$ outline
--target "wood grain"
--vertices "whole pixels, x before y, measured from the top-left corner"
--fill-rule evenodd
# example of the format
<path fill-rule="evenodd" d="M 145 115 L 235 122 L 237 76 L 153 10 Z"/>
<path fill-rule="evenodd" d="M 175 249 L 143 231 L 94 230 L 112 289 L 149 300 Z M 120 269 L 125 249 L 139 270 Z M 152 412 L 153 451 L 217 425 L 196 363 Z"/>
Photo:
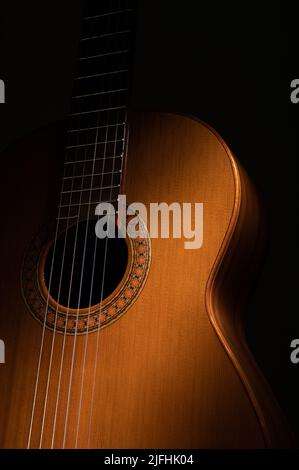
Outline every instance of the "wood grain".
<path fill-rule="evenodd" d="M 200 250 L 185 250 L 181 239 L 153 239 L 151 268 L 142 293 L 129 310 L 118 320 L 100 332 L 74 338 L 60 335 L 45 331 L 40 377 L 30 447 L 153 448 L 246 448 L 287 447 L 290 443 L 287 427 L 269 388 L 256 367 L 245 341 L 240 306 L 246 297 L 241 288 L 249 274 L 252 255 L 257 242 L 258 205 L 249 184 L 229 150 L 215 132 L 203 123 L 177 115 L 158 113 L 131 113 L 130 138 L 124 191 L 129 202 L 204 202 L 204 244 Z M 3 221 L 1 251 L 1 306 L 0 333 L 6 344 L 7 363 L 0 367 L 0 443 L 3 448 L 26 447 L 31 413 L 42 328 L 27 310 L 22 299 L 19 279 L 23 256 L 30 239 L 55 211 L 55 194 L 53 182 L 59 173 L 61 154 L 60 133 L 49 128 L 8 150 L 6 156 L 12 163 L 7 166 L 2 183 L 2 207 Z M 54 344 L 47 402 L 45 407 L 45 396 L 52 344 Z M 85 343 L 87 347 L 81 407 L 79 412 Z M 59 374 L 63 348 L 64 352 L 58 401 Z M 72 357 L 75 365 L 70 386 Z M 93 381 L 95 363 L 97 376 L 93 390 Z M 90 406 L 94 389 L 94 404 Z M 43 417 L 44 425 L 42 439 L 41 434 Z"/>

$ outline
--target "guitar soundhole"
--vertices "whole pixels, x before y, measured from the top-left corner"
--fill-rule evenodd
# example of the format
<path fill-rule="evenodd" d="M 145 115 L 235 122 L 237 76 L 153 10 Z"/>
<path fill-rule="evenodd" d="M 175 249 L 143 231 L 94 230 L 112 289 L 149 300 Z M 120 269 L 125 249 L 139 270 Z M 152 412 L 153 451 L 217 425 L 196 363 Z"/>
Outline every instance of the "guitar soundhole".
<path fill-rule="evenodd" d="M 144 286 L 149 272 L 151 256 L 151 249 L 149 237 L 105 239 L 101 240 L 95 237 L 95 220 L 88 223 L 83 221 L 58 236 L 56 243 L 49 241 L 49 230 L 46 226 L 33 238 L 25 255 L 22 271 L 22 291 L 25 302 L 33 316 L 43 325 L 59 333 L 72 335 L 92 333 L 109 325 L 122 316 L 134 303 L 138 298 Z"/>
<path fill-rule="evenodd" d="M 128 262 L 128 247 L 124 238 L 112 238 L 98 239 L 95 234 L 95 220 L 90 221 L 82 221 L 60 234 L 57 239 L 56 244 L 52 244 L 48 252 L 45 262 L 44 273 L 45 283 L 53 299 L 59 304 L 68 308 L 81 309 L 98 304 L 112 293 L 117 287 L 125 275 Z"/>

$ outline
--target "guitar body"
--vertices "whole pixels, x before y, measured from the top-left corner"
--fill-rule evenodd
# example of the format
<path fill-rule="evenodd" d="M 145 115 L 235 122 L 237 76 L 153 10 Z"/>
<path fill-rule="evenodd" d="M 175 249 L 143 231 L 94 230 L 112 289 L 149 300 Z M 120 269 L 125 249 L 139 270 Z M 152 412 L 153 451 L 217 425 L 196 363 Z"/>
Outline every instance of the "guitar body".
<path fill-rule="evenodd" d="M 220 137 L 208 126 L 190 118 L 172 114 L 135 112 L 130 114 L 130 131 L 126 167 L 122 190 L 129 202 L 202 202 L 204 206 L 204 229 L 203 244 L 200 249 L 184 249 L 184 239 L 151 238 L 147 275 L 136 298 L 119 317 L 99 331 L 78 335 L 64 335 L 49 328 L 44 329 L 43 351 L 38 365 L 43 326 L 32 314 L 24 299 L 23 259 L 32 240 L 51 217 L 55 217 L 56 191 L 62 157 L 61 133 L 59 128 L 45 129 L 10 148 L 3 157 L 8 164 L 1 178 L 1 211 L 3 223 L 1 230 L 1 303 L 0 336 L 5 341 L 6 363 L 0 366 L 0 443 L 3 448 L 27 448 L 30 432 L 30 447 L 59 448 L 244 448 L 287 447 L 290 443 L 284 420 L 270 390 L 254 362 L 245 341 L 243 311 L 253 274 L 254 260 L 260 249 L 260 215 L 256 197 L 245 175 Z M 31 414 L 35 395 L 34 419 Z M 48 375 L 50 360 L 52 365 L 50 379 Z M 35 391 L 38 367 L 39 381 Z"/>

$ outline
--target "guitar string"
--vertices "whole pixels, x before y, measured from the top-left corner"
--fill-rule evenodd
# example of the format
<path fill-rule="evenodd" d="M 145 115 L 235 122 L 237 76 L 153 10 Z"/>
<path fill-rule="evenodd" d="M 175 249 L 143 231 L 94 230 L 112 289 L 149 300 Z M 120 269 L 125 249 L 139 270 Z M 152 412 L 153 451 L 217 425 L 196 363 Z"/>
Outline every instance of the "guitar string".
<path fill-rule="evenodd" d="M 79 292 L 77 307 L 77 311 L 75 323 L 75 333 L 72 339 L 72 345 L 71 364 L 67 396 L 66 412 L 65 413 L 64 427 L 63 442 L 62 447 L 65 448 L 67 427 L 69 413 L 70 397 L 72 380 L 73 374 L 74 360 L 76 348 L 77 338 L 77 325 L 78 323 L 80 306 L 82 289 L 82 285 L 84 273 L 85 255 L 86 255 L 87 239 L 89 227 L 89 221 L 92 196 L 92 190 L 89 191 L 89 196 L 88 211 L 85 232 L 84 239 L 83 260 L 81 270 Z M 94 174 L 97 149 L 98 134 L 98 130 L 97 128 L 96 137 L 96 141 L 94 146 L 94 150 L 93 165 L 92 174 Z M 91 189 L 93 184 L 93 175 L 91 178 Z M 76 246 L 75 248 L 73 256 L 73 262 L 75 257 Z M 79 218 L 77 222 L 77 228 L 79 224 Z"/>
<path fill-rule="evenodd" d="M 38 360 L 37 370 L 34 388 L 34 392 L 32 408 L 31 412 L 29 428 L 27 444 L 27 448 L 29 449 L 31 445 L 32 433 L 36 408 L 36 403 L 38 394 L 42 359 L 44 348 L 46 327 L 47 317 L 50 299 L 50 294 L 52 286 L 53 278 L 53 272 L 55 261 L 56 252 L 57 246 L 57 241 L 60 229 L 61 211 L 62 199 L 63 195 L 61 190 L 59 202 L 57 220 L 54 238 L 53 245 L 53 253 L 52 257 L 50 270 L 48 290 L 45 307 L 45 311 L 39 351 Z M 64 167 L 63 178 L 66 170 Z M 63 188 L 63 182 L 62 185 Z"/>
<path fill-rule="evenodd" d="M 94 284 L 94 276 L 96 255 L 97 243 L 97 237 L 95 242 L 96 246 L 93 258 L 92 271 L 92 275 L 90 291 L 89 298 L 89 307 L 87 317 L 87 327 L 84 342 L 83 362 L 81 378 L 80 390 L 77 421 L 76 428 L 75 448 L 79 447 L 78 446 L 78 442 L 80 422 L 82 402 L 83 398 L 83 389 L 85 374 L 85 370 L 87 354 L 88 345 L 89 337 L 89 325 L 91 309 L 92 295 Z M 108 128 L 109 121 L 109 117 L 107 116 L 105 139 L 107 143 L 108 141 L 109 126 Z M 105 158 L 103 159 L 102 168 L 101 182 L 100 186 L 102 189 L 104 175 Z M 99 203 L 102 199 L 102 190 L 100 188 Z M 104 148 L 104 157 L 106 154 L 106 145 Z"/>
<path fill-rule="evenodd" d="M 66 416 L 65 414 L 63 443 L 62 447 L 65 448 L 66 441 L 67 437 L 67 431 L 69 415 L 70 401 L 72 387 L 74 366 L 76 349 L 77 342 L 77 338 L 78 322 L 82 289 L 83 276 L 85 265 L 85 259 L 87 244 L 87 236 L 89 228 L 90 208 L 91 199 L 92 195 L 92 191 L 90 191 L 89 196 L 88 214 L 87 219 L 86 226 L 84 243 L 83 256 L 81 268 L 80 285 L 78 299 L 78 305 L 76 322 L 75 331 L 73 342 L 71 364 L 68 388 L 67 395 Z M 104 154 L 102 162 L 102 173 L 104 172 L 106 156 L 108 137 L 108 127 L 106 127 L 106 131 L 104 149 Z M 95 161 L 97 150 L 98 132 L 96 138 L 94 152 L 94 164 Z M 91 279 L 90 296 L 90 300 L 92 299 L 92 285 L 93 283 Z M 100 186 L 100 202 L 102 198 L 102 183 Z M 107 119 L 106 126 L 108 126 L 109 114 L 109 109 L 107 112 Z M 98 113 L 98 118 L 97 127 L 99 127 L 100 113 Z M 94 165 L 93 163 L 92 178 L 91 176 L 93 182 L 94 169 Z M 91 301 L 90 301 L 89 310 L 90 312 L 91 306 Z M 90 187 L 92 189 L 92 181 Z M 95 260 L 94 258 L 93 265 L 94 265 Z M 118 119 L 115 120 L 118 122 Z M 85 334 L 88 335 L 88 332 Z M 108 23 L 109 25 L 109 18 Z M 112 174 L 113 176 L 113 169 Z M 93 271 L 92 276 L 93 278 Z M 89 321 L 89 314 L 88 319 Z M 95 253 L 94 256 L 95 259 Z"/>
<path fill-rule="evenodd" d="M 75 443 L 75 448 L 78 448 L 78 443 L 80 423 L 83 395 L 87 353 L 89 341 L 89 322 L 91 310 L 92 296 L 94 286 L 95 266 L 98 242 L 97 236 L 95 238 L 95 243 L 93 253 L 92 272 L 92 276 L 89 295 L 89 308 L 87 318 L 87 330 L 85 335 L 83 355 L 83 362 L 81 378 L 79 402 L 77 419 Z M 112 200 L 112 195 L 113 181 L 115 174 L 115 162 L 117 143 L 119 141 L 118 136 L 118 123 L 120 123 L 119 112 L 118 110 L 115 129 L 115 137 L 112 143 L 114 142 L 114 148 L 111 174 L 110 191 L 110 196 L 107 201 Z M 100 326 L 100 315 L 103 298 L 103 290 L 104 286 L 105 272 L 107 249 L 107 237 L 105 243 L 105 249 L 101 291 L 101 298 L 99 310 L 98 329 L 97 333 L 99 332 Z M 105 162 L 103 161 L 102 175 L 101 180 L 99 199 L 99 203 L 102 199 L 103 175 Z M 106 132 L 105 140 L 108 142 L 108 133 L 110 125 L 109 118 L 109 113 L 107 113 Z M 106 157 L 106 152 L 107 148 L 105 145 L 104 158 Z M 120 140 L 124 141 L 124 138 Z M 97 348 L 98 346 L 98 340 L 97 342 Z M 74 365 L 72 364 L 72 369 Z M 70 386 L 71 388 L 71 381 Z M 70 392 L 69 397 L 70 399 Z"/>
<path fill-rule="evenodd" d="M 55 437 L 59 404 L 62 380 L 62 373 L 64 365 L 65 353 L 65 349 L 67 338 L 67 332 L 69 311 L 71 291 L 72 291 L 73 273 L 75 259 L 77 248 L 77 237 L 80 218 L 81 210 L 81 200 L 84 183 L 86 163 L 86 161 L 83 166 L 81 185 L 80 198 L 78 208 L 78 215 L 76 225 L 76 232 L 72 259 L 71 278 L 69 286 L 68 302 L 66 318 L 63 336 L 63 340 L 61 356 L 59 370 L 57 390 L 53 423 L 51 443 L 51 448 L 54 448 Z M 92 161 L 91 181 L 90 186 L 89 199 L 89 204 L 91 199 L 92 187 L 96 155 L 98 138 L 99 128 L 99 112 L 97 116 L 96 132 L 94 153 Z M 81 128 L 80 121 L 81 123 L 81 114 L 78 117 L 78 122 L 77 126 Z M 65 434 L 64 432 L 63 443 L 63 448 L 65 443 Z M 76 333 L 72 340 L 72 341 L 76 341 Z M 86 159 L 87 150 L 85 148 L 85 161 Z M 90 204 L 88 205 L 88 215 L 90 208 Z M 78 321 L 78 318 L 75 320 Z M 68 410 L 66 413 L 68 414 Z M 77 138 L 78 140 L 78 133 Z M 87 137 L 86 142 L 87 144 Z"/>
<path fill-rule="evenodd" d="M 65 181 L 64 178 L 66 171 L 66 165 L 64 165 L 63 177 L 59 203 L 55 235 L 54 240 L 54 245 L 50 271 L 48 291 L 46 303 L 44 320 L 43 325 L 42 336 L 37 369 L 37 375 L 35 383 L 32 409 L 30 421 L 27 448 L 30 448 L 36 403 L 38 391 L 40 373 L 44 343 L 47 317 L 51 289 L 52 285 L 53 271 L 55 261 L 57 242 L 59 231 L 59 226 L 62 219 L 61 216 L 63 189 Z M 53 342 L 52 342 L 50 358 L 50 367 L 48 373 L 46 392 L 43 414 L 39 447 L 41 448 L 45 418 L 45 413 L 47 402 L 49 383 L 49 375 L 51 372 L 51 368 L 53 353 Z M 64 260 L 65 253 L 66 239 L 67 237 L 72 196 L 72 192 L 70 196 L 70 201 L 68 206 L 67 227 L 65 231 L 65 235 L 63 255 Z M 53 339 L 56 335 L 56 326 L 58 307 L 57 305 L 55 313 L 55 326 L 53 332 Z M 60 297 L 61 283 L 63 264 L 61 267 L 59 287 L 59 292 L 58 296 Z M 76 164 L 74 161 L 73 166 L 73 176 L 74 176 Z M 68 149 L 65 154 L 68 155 Z M 73 178 L 72 180 L 72 186 L 73 184 Z M 67 317 L 66 319 L 66 325 L 67 323 Z"/>
<path fill-rule="evenodd" d="M 95 392 L 95 388 L 97 375 L 97 367 L 99 351 L 100 335 L 101 326 L 100 321 L 100 313 L 102 309 L 103 300 L 104 294 L 104 288 L 106 268 L 107 253 L 108 243 L 108 238 L 106 235 L 105 242 L 105 247 L 103 264 L 103 268 L 101 288 L 101 296 L 99 312 L 99 321 L 98 328 L 96 332 L 96 340 L 94 364 L 93 372 L 92 387 L 90 405 L 90 411 L 88 429 L 87 448 L 90 448 L 91 431 L 92 423 L 93 412 Z M 112 165 L 111 178 L 111 184 L 110 195 L 109 200 L 112 200 L 112 184 L 115 165 L 115 159 L 117 151 L 117 147 L 118 131 L 118 123 L 115 128 L 115 140 Z M 121 165 L 122 165 L 124 156 L 123 152 L 126 132 L 127 112 L 125 111 L 124 125 L 123 134 L 123 143 Z M 117 111 L 117 123 L 121 122 L 120 121 L 119 116 L 119 111 Z M 85 369 L 84 367 L 82 377 L 82 382 L 84 381 L 85 373 Z M 95 245 L 94 256 L 96 256 L 96 251 L 97 241 L 96 239 Z M 77 435 L 79 431 L 77 427 Z M 127 104 L 125 108 L 127 110 Z"/>
<path fill-rule="evenodd" d="M 29 449 L 31 444 L 32 433 L 36 404 L 39 383 L 40 371 L 41 367 L 42 355 L 44 345 L 46 324 L 47 314 L 49 302 L 49 295 L 51 288 L 54 263 L 59 226 L 60 214 L 61 209 L 59 207 L 58 214 L 58 219 L 55 232 L 54 241 L 53 255 L 51 263 L 48 293 L 46 302 L 44 318 L 40 345 L 39 352 L 37 370 L 34 389 L 33 401 L 30 419 L 29 429 L 27 443 L 27 449 Z M 62 197 L 61 194 L 60 201 Z"/>
<path fill-rule="evenodd" d="M 92 390 L 90 404 L 90 412 L 88 430 L 87 448 L 90 448 L 91 430 L 93 413 L 94 405 L 95 393 L 95 389 L 97 374 L 97 369 L 99 352 L 100 334 L 100 321 L 96 334 L 96 342 L 94 364 L 93 379 L 92 386 Z M 122 181 L 123 173 L 122 175 L 124 156 L 124 150 L 126 145 L 127 123 L 127 103 L 125 109 L 126 109 L 124 118 L 122 123 L 123 127 L 123 135 L 122 133 L 123 141 L 122 150 L 121 169 L 120 182 Z M 101 293 L 100 312 L 102 306 L 103 300 L 104 288 L 106 265 L 106 259 L 107 253 L 108 239 L 106 236 L 105 243 L 105 248 L 104 263 L 101 289 Z M 113 176 L 115 163 L 116 149 L 116 142 L 118 138 L 118 124 L 115 129 L 115 136 L 114 157 L 113 161 L 112 178 Z M 112 198 L 112 188 L 110 191 L 110 201 Z M 82 380 L 84 379 L 85 371 L 84 369 Z M 117 122 L 118 123 L 121 121 L 118 117 Z M 77 434 L 79 430 L 77 427 Z M 119 117 L 119 110 L 118 115 Z"/>
<path fill-rule="evenodd" d="M 45 420 L 46 410 L 50 380 L 52 369 L 52 363 L 55 339 L 57 334 L 56 331 L 58 312 L 58 304 L 60 303 L 61 289 L 61 285 L 63 274 L 65 255 L 66 245 L 68 233 L 70 216 L 70 208 L 72 207 L 73 185 L 75 178 L 77 164 L 76 160 L 78 151 L 76 148 L 73 165 L 73 173 L 71 179 L 71 186 L 70 197 L 68 207 L 67 226 L 65 230 L 65 235 L 63 252 L 60 276 L 57 304 L 55 314 L 55 320 L 52 340 L 50 362 L 47 379 L 46 398 L 44 406 L 42 429 L 40 440 L 40 449 L 42 446 L 43 428 Z M 53 428 L 51 442 L 51 448 L 54 448 L 54 441 L 58 407 L 58 400 L 62 375 L 63 363 L 61 360 L 59 371 L 58 388 L 55 405 L 55 409 L 53 423 Z M 80 172 L 81 174 L 81 188 L 79 198 L 78 211 L 77 220 L 81 219 L 80 218 L 82 193 L 84 182 L 87 154 L 87 149 L 85 149 L 84 154 L 83 167 Z M 65 339 L 68 320 L 69 306 L 70 302 L 71 286 L 69 292 L 67 306 L 67 311 L 65 317 L 64 336 L 62 348 L 62 356 L 64 351 L 66 337 Z M 78 226 L 77 224 L 75 236 L 74 246 L 75 248 L 78 232 Z M 71 272 L 71 278 L 73 277 L 74 261 L 73 257 Z M 63 183 L 65 182 L 65 178 L 63 176 Z M 79 118 L 79 128 L 81 119 Z M 73 254 L 76 252 L 74 247 Z M 75 139 L 78 139 L 77 135 Z"/>
<path fill-rule="evenodd" d="M 58 390 L 56 399 L 55 412 L 53 429 L 51 446 L 53 449 L 54 443 L 55 432 L 57 416 L 58 409 L 58 405 L 60 393 L 62 375 L 63 365 L 63 358 L 65 349 L 66 333 L 67 325 L 65 325 L 64 334 L 65 334 L 62 351 L 62 360 L 60 365 L 59 378 Z M 85 167 L 84 165 L 83 173 L 82 177 L 85 178 Z M 106 129 L 106 136 L 107 134 L 109 129 L 105 125 Z M 100 128 L 97 121 L 97 125 L 96 128 L 97 130 Z M 96 159 L 96 153 L 95 151 L 94 160 L 95 161 Z M 97 142 L 98 134 L 97 132 L 96 139 L 96 144 Z M 90 213 L 90 209 L 88 212 L 88 216 L 86 217 L 89 217 Z M 92 203 L 88 203 L 89 209 L 91 204 Z M 104 166 L 104 157 L 103 161 L 102 166 Z M 103 171 L 100 173 L 104 173 Z"/>
<path fill-rule="evenodd" d="M 70 377 L 68 391 L 68 395 L 65 421 L 63 443 L 63 449 L 65 446 L 67 434 L 67 430 L 69 411 L 71 392 L 71 388 L 73 379 L 73 375 L 75 356 L 77 337 L 76 339 L 77 333 L 79 312 L 80 308 L 79 309 L 82 288 L 84 267 L 85 261 L 86 245 L 87 239 L 85 235 L 84 249 L 83 261 L 83 265 L 81 271 L 80 289 L 77 312 L 77 316 L 75 326 L 75 334 L 73 337 L 73 342 L 72 361 Z M 55 414 L 55 426 L 53 430 L 52 443 L 53 447 L 56 423 L 57 411 L 58 402 L 60 393 L 61 373 L 62 368 L 61 366 L 59 376 L 60 376 L 59 383 L 59 388 L 57 396 L 57 400 Z M 99 114 L 96 129 L 97 129 L 94 156 L 93 160 L 95 165 L 97 151 L 96 153 L 97 146 L 99 123 Z M 90 215 L 91 201 L 90 197 L 88 205 L 88 212 L 87 219 L 89 220 Z M 102 160 L 102 165 L 104 169 L 106 155 L 106 149 L 105 154 Z M 64 339 L 64 343 L 62 357 L 65 353 L 65 337 Z M 110 126 L 106 125 L 106 135 L 108 135 L 109 127 Z M 118 128 L 119 123 L 117 118 L 116 123 L 114 127 Z M 94 164 L 91 173 L 93 177 L 94 174 Z M 110 186 L 110 190 L 112 193 L 112 183 Z M 86 235 L 87 234 L 88 226 L 86 226 Z M 114 169 L 111 173 L 113 175 L 114 173 Z M 115 159 L 115 154 L 112 158 Z M 106 136 L 106 142 L 108 139 Z M 92 187 L 92 181 L 91 183 L 91 189 Z M 104 171 L 101 172 L 104 173 Z M 91 190 L 90 193 L 91 196 Z M 66 334 L 66 328 L 65 331 Z"/>
<path fill-rule="evenodd" d="M 46 389 L 44 402 L 42 416 L 41 430 L 40 433 L 39 448 L 42 448 L 43 435 L 46 416 L 48 398 L 48 394 L 52 367 L 53 354 L 54 350 L 54 346 L 56 335 L 55 333 L 56 329 L 57 320 L 58 312 L 58 305 L 56 305 L 55 312 L 55 318 L 54 327 L 52 335 L 51 349 L 46 384 Z M 67 241 L 68 235 L 68 226 L 70 214 L 70 210 L 71 206 L 69 205 L 68 209 L 67 224 L 67 228 L 65 234 L 61 268 L 59 282 L 57 301 L 57 304 L 59 304 L 63 274 L 63 270 L 65 255 Z M 72 181 L 72 189 L 73 187 L 73 179 Z M 74 172 L 74 167 L 73 170 Z"/>
<path fill-rule="evenodd" d="M 79 198 L 80 198 L 78 207 L 79 209 L 76 223 L 76 227 L 75 238 L 73 247 L 72 260 L 70 280 L 69 284 L 66 317 L 64 329 L 63 334 L 63 338 L 61 355 L 59 367 L 58 381 L 56 397 L 53 426 L 52 431 L 51 448 L 54 448 L 55 436 L 56 430 L 60 396 L 61 396 L 61 388 L 63 375 L 63 371 L 65 359 L 65 353 L 67 338 L 67 331 L 68 325 L 71 296 L 73 285 L 73 278 L 74 274 L 75 260 L 77 249 L 77 242 L 79 226 L 79 223 L 81 215 L 81 205 L 84 182 L 85 164 L 82 175 L 81 192 Z M 92 174 L 94 173 L 95 157 L 95 150 L 94 152 L 93 161 Z M 98 139 L 98 127 L 96 133 L 96 143 Z M 87 150 L 85 150 L 85 160 L 87 155 Z M 98 118 L 97 120 L 97 127 L 98 125 Z"/>
<path fill-rule="evenodd" d="M 71 365 L 70 369 L 69 382 L 67 394 L 67 404 L 64 426 L 63 449 L 65 446 L 67 435 L 67 430 L 69 415 L 70 401 L 73 379 L 74 366 L 77 341 L 78 325 L 80 306 L 82 292 L 83 280 L 86 258 L 87 243 L 87 239 L 89 228 L 89 222 L 91 205 L 92 191 L 90 191 L 89 198 L 89 202 L 87 219 L 85 233 L 83 255 L 82 260 L 80 282 L 78 298 L 76 319 L 75 328 L 75 333 L 73 341 L 72 352 Z M 102 162 L 102 174 L 104 169 L 106 156 L 108 136 L 107 133 L 107 127 L 106 130 L 106 136 L 104 148 L 104 154 Z M 94 160 L 96 157 L 97 149 L 97 145 L 98 135 L 96 135 L 96 139 L 94 153 Z M 90 299 L 92 296 L 92 288 L 91 286 Z M 93 181 L 93 176 L 91 179 L 91 188 Z M 107 115 L 107 125 L 108 123 L 108 113 Z M 100 190 L 102 196 L 102 186 Z M 89 305 L 89 309 L 92 307 Z M 99 125 L 99 122 L 96 124 Z M 99 114 L 98 119 L 99 121 Z M 100 198 L 101 201 L 101 195 Z"/>
<path fill-rule="evenodd" d="M 99 350 L 100 328 L 100 316 L 99 318 L 99 323 L 98 328 L 96 334 L 96 342 L 94 363 L 94 367 L 92 383 L 92 388 L 90 404 L 90 412 L 88 428 L 87 448 L 90 448 L 91 428 L 94 402 L 95 390 L 97 371 L 97 366 Z M 103 268 L 101 288 L 101 292 L 100 309 L 102 309 L 103 298 L 104 294 L 104 288 L 106 269 L 107 254 L 108 244 L 108 236 L 106 236 L 105 241 L 105 248 L 103 264 Z M 116 141 L 118 133 L 118 126 L 116 126 L 115 135 L 115 141 Z M 112 164 L 112 175 L 114 171 L 115 161 L 114 157 Z M 116 153 L 117 144 L 115 142 L 114 148 L 114 156 L 115 157 Z M 112 189 L 110 189 L 110 195 L 109 199 L 112 200 Z M 117 118 L 117 123 L 119 120 Z"/>
<path fill-rule="evenodd" d="M 44 428 L 47 404 L 50 379 L 52 366 L 53 352 L 55 340 L 55 332 L 57 319 L 58 307 L 55 313 L 55 320 L 50 359 L 50 365 L 48 373 L 46 392 L 46 397 L 44 405 L 44 409 L 42 423 L 42 427 L 40 439 L 40 447 L 42 447 L 43 432 Z M 30 445 L 33 420 L 34 413 L 37 394 L 39 376 L 44 338 L 44 334 L 46 323 L 46 315 L 45 315 L 43 332 L 41 344 L 39 361 L 38 366 L 38 370 L 34 396 L 33 406 L 30 427 L 28 442 L 28 448 Z M 60 219 L 61 205 L 60 201 L 59 207 L 58 220 L 54 243 L 54 248 L 52 258 L 47 304 L 46 312 L 47 312 L 50 293 L 51 281 L 52 279 L 54 262 L 56 249 L 56 244 L 58 233 L 58 227 Z M 59 385 L 55 410 L 55 414 L 52 439 L 52 448 L 54 444 L 54 439 L 57 413 L 60 390 L 60 387 L 62 364 L 61 365 L 59 376 Z M 67 221 L 67 226 L 65 238 L 63 260 L 65 256 L 65 251 L 66 241 L 69 223 L 70 207 L 72 205 L 69 205 Z M 59 297 L 60 299 L 61 283 L 63 267 L 62 267 L 59 286 Z M 74 263 L 74 253 L 73 254 L 72 273 L 70 287 L 72 282 Z M 77 225 L 80 218 L 80 212 L 81 193 L 80 195 L 79 210 Z M 65 341 L 67 322 L 67 317 L 66 319 L 64 338 L 64 344 L 65 346 Z M 75 245 L 74 251 L 75 253 L 77 236 L 77 230 L 76 228 Z M 69 403 L 70 393 L 68 397 L 67 418 L 68 416 Z M 113 170 L 111 180 L 111 188 L 113 185 Z M 72 369 L 73 371 L 74 360 L 74 356 L 73 354 L 72 363 Z M 116 124 L 116 135 L 118 131 L 118 121 Z M 113 163 L 113 168 L 114 166 L 115 154 L 114 152 Z M 65 440 L 66 434 L 65 432 L 63 447 L 65 444 Z M 74 163 L 73 168 L 74 173 L 76 163 Z M 97 122 L 97 136 L 99 126 Z M 66 432 L 67 420 L 66 418 L 65 427 Z M 68 306 L 67 316 L 69 312 L 69 301 Z M 71 286 L 69 292 L 69 299 L 71 292 Z M 63 348 L 63 352 L 62 357 L 64 357 L 64 345 Z M 110 194 L 112 194 L 112 187 L 110 190 Z M 78 324 L 76 321 L 76 331 Z M 85 170 L 84 168 L 83 175 L 84 177 Z M 106 258 L 106 249 L 105 251 L 105 260 Z M 88 333 L 85 337 L 89 337 Z M 84 370 L 82 375 L 84 378 Z M 81 281 L 80 292 L 82 285 Z M 78 307 L 77 318 L 79 311 Z M 76 349 L 73 346 L 73 351 Z M 108 126 L 106 130 L 108 133 Z M 85 152 L 85 159 L 86 157 L 86 150 Z M 103 281 L 105 276 L 103 274 Z M 80 293 L 79 298 L 82 297 Z M 75 336 L 75 343 L 76 341 L 76 334 Z M 102 295 L 101 297 L 101 303 L 102 301 Z M 116 141 L 115 146 L 116 148 Z M 72 191 L 71 196 L 72 198 Z"/>
<path fill-rule="evenodd" d="M 67 210 L 68 213 L 63 245 L 63 250 L 61 262 L 59 278 L 59 282 L 56 305 L 55 310 L 55 317 L 53 330 L 52 334 L 51 349 L 48 370 L 46 385 L 46 390 L 44 403 L 43 410 L 41 430 L 40 437 L 39 448 L 42 448 L 42 443 L 47 410 L 48 400 L 52 370 L 53 359 L 54 353 L 57 334 L 56 330 L 60 300 L 61 298 L 62 286 L 63 278 L 65 267 L 65 260 L 68 240 L 69 236 L 70 220 L 71 220 L 70 216 L 72 204 L 74 182 L 74 178 L 75 174 L 76 164 L 73 164 L 73 169 L 72 171 L 73 177 L 71 181 L 71 189 L 68 207 Z M 81 203 L 82 191 L 79 196 L 79 201 Z M 81 186 L 81 191 L 83 188 L 83 179 L 82 177 Z M 77 156 L 78 151 L 75 150 L 75 159 Z M 85 164 L 84 162 L 83 171 L 83 175 L 85 171 Z M 65 320 L 67 326 L 67 313 Z M 77 235 L 77 230 L 74 238 L 76 239 Z M 80 213 L 80 205 L 79 210 L 78 217 Z M 86 157 L 86 149 L 85 151 L 85 159 Z M 64 189 L 64 182 L 63 187 Z"/>

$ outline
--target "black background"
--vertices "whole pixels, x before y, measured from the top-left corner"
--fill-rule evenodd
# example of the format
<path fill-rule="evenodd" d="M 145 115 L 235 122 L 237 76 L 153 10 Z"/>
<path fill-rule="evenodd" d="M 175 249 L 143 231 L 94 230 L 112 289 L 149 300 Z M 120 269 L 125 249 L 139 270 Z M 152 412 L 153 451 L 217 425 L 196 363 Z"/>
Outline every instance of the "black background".
<path fill-rule="evenodd" d="M 221 134 L 247 170 L 262 196 L 267 208 L 270 231 L 267 256 L 249 308 L 248 323 L 248 337 L 253 351 L 299 439 L 299 365 L 290 363 L 290 341 L 299 337 L 298 310 L 296 306 L 297 256 L 296 209 L 299 106 L 290 103 L 290 81 L 299 75 L 296 47 L 296 16 L 290 4 L 284 3 L 283 11 L 278 1 L 211 2 L 210 6 L 198 0 L 141 0 L 138 18 L 137 43 L 134 68 L 132 106 L 138 109 L 171 110 L 195 115 L 212 125 Z M 6 84 L 6 103 L 0 105 L 0 149 L 4 147 L 26 132 L 65 117 L 69 109 L 73 67 L 78 37 L 81 2 L 77 0 L 2 1 L 0 8 L 0 76 Z"/>

